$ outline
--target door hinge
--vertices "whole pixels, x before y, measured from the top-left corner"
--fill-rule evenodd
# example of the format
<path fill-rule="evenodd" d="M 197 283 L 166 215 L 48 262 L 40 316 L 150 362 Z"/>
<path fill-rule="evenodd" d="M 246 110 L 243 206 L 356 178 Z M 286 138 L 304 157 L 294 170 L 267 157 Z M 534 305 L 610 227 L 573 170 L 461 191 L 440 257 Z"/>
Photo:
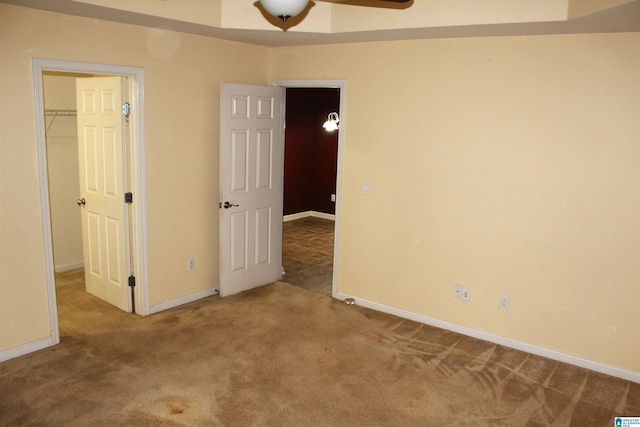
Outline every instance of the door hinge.
<path fill-rule="evenodd" d="M 122 104 L 122 114 L 128 117 L 130 115 L 131 111 L 131 107 L 130 103 L 127 102 Z"/>
<path fill-rule="evenodd" d="M 131 204 L 132 202 L 133 204 L 133 194 L 131 192 L 127 192 L 126 194 L 125 192 L 125 203 Z"/>
<path fill-rule="evenodd" d="M 135 276 L 129 276 L 128 281 L 129 288 L 130 287 L 135 287 Z"/>

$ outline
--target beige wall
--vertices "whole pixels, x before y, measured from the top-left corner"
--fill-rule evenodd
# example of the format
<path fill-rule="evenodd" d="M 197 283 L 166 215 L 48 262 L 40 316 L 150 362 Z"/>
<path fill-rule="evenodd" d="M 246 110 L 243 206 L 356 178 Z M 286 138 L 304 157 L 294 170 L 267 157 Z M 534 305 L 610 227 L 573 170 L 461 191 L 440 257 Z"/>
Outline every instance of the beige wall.
<path fill-rule="evenodd" d="M 602 34 L 414 41 L 275 49 L 272 54 L 271 79 L 344 78 L 347 82 L 344 128 L 345 136 L 338 292 L 635 372 L 640 372 L 640 324 L 637 320 L 640 303 L 640 34 Z M 470 304 L 452 297 L 454 282 L 472 288 Z M 501 293 L 511 295 L 510 311 L 497 309 Z M 371 196 L 361 195 L 362 181 L 370 181 Z"/>
<path fill-rule="evenodd" d="M 639 373 L 640 331 L 636 318 L 640 308 L 640 127 L 640 34 L 549 36 L 435 40 L 269 49 L 200 37 L 60 15 L 0 4 L 0 232 L 0 351 L 49 336 L 39 198 L 31 61 L 35 57 L 137 66 L 145 68 L 149 263 L 151 306 L 215 287 L 218 279 L 218 234 L 217 227 L 219 82 L 268 83 L 274 79 L 347 78 L 340 262 L 339 292 Z M 465 303 L 451 297 L 454 281 L 472 288 L 472 302 Z M 497 308 L 500 293 L 512 295 L 510 311 Z M 196 257 L 196 272 L 186 272 L 186 259 Z M 359 194 L 364 180 L 371 182 L 371 196 Z"/>
<path fill-rule="evenodd" d="M 77 121 L 75 116 L 46 116 L 46 130 L 47 163 L 49 186 L 49 195 L 54 258 L 54 266 L 56 271 L 65 271 L 82 266 L 83 260 L 82 232 L 80 211 L 76 203 L 80 193 L 78 163 Z M 55 75 L 44 75 L 43 79 L 44 95 L 44 108 L 48 110 L 76 110 L 75 87 L 75 78 L 71 76 Z"/>
<path fill-rule="evenodd" d="M 269 51 L 264 48 L 188 35 L 56 14 L 0 4 L 0 178 L 1 182 L 0 219 L 0 351 L 8 349 L 49 336 L 50 330 L 45 277 L 43 236 L 40 209 L 32 77 L 31 70 L 32 58 L 59 59 L 142 67 L 145 71 L 146 109 L 147 203 L 150 297 L 151 306 L 216 287 L 218 280 L 218 148 L 219 85 L 222 81 L 267 84 Z M 190 256 L 196 258 L 196 271 L 187 273 L 187 260 Z"/>

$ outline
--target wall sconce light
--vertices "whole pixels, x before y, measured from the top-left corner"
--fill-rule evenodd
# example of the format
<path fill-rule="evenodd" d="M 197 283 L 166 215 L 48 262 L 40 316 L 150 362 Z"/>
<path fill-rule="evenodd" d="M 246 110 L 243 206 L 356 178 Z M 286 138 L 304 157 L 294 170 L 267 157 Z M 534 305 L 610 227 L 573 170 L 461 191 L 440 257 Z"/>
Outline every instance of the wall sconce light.
<path fill-rule="evenodd" d="M 302 12 L 308 4 L 310 0 L 258 0 L 264 9 L 272 15 L 277 17 L 285 21 L 290 18 L 295 16 Z"/>
<path fill-rule="evenodd" d="M 324 122 L 323 127 L 325 130 L 330 131 L 334 131 L 339 129 L 339 124 L 340 120 L 338 114 L 335 112 L 333 112 L 328 115 L 328 119 Z"/>

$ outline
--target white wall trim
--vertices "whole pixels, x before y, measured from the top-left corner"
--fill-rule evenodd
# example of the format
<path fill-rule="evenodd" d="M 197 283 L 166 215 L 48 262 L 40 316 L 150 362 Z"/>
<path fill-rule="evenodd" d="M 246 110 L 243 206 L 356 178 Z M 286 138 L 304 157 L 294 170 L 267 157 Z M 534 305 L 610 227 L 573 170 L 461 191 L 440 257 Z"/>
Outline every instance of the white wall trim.
<path fill-rule="evenodd" d="M 304 212 L 300 212 L 292 214 L 284 215 L 283 218 L 283 222 L 286 222 L 304 218 L 310 217 L 323 218 L 321 219 L 334 220 L 335 222 L 335 215 L 333 214 L 326 213 L 315 211 L 306 211 Z"/>
<path fill-rule="evenodd" d="M 341 301 L 347 298 L 353 298 L 357 305 L 436 327 L 442 329 L 448 330 L 468 336 L 508 347 L 576 366 L 636 383 L 640 383 L 640 374 L 575 356 L 508 338 L 471 328 L 444 321 L 393 307 L 340 293 L 333 296 Z"/>
<path fill-rule="evenodd" d="M 150 314 L 154 314 L 170 309 L 189 303 L 193 302 L 200 299 L 219 294 L 217 289 L 209 289 L 204 291 L 189 295 L 170 301 L 158 304 L 150 307 Z"/>
<path fill-rule="evenodd" d="M 30 342 L 7 350 L 0 351 L 0 362 L 2 362 L 18 357 L 37 351 L 44 349 L 58 343 L 53 342 L 53 337 L 46 337 L 41 339 Z"/>

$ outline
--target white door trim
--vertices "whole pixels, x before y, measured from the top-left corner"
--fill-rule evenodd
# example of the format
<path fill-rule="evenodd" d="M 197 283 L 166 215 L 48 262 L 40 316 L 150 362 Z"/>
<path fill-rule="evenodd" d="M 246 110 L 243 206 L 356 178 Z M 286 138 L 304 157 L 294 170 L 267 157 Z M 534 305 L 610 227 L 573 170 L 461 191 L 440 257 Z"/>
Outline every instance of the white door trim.
<path fill-rule="evenodd" d="M 133 229 L 133 269 L 136 278 L 135 297 L 135 313 L 142 315 L 149 314 L 148 270 L 146 210 L 144 110 L 144 72 L 143 68 L 91 63 L 33 58 L 32 63 L 32 71 L 33 79 L 40 196 L 40 200 L 45 257 L 46 279 L 50 320 L 52 346 L 60 342 L 55 289 L 52 237 L 50 213 L 44 114 L 44 105 L 42 75 L 44 71 L 125 76 L 129 78 L 131 83 L 129 96 L 133 112 L 130 122 L 132 139 L 131 144 L 131 157 L 132 167 L 130 179 L 134 200 L 132 207 L 132 219 L 130 225 Z"/>
<path fill-rule="evenodd" d="M 336 88 L 340 90 L 339 109 L 338 113 L 340 117 L 340 131 L 338 135 L 337 169 L 336 184 L 336 196 L 335 215 L 333 272 L 332 283 L 332 297 L 337 299 L 338 293 L 338 282 L 339 260 L 341 212 L 342 175 L 343 163 L 344 138 L 346 127 L 346 110 L 345 106 L 346 92 L 346 80 L 274 80 L 273 85 L 288 88 Z M 282 182 L 284 182 L 284 163 L 281 171 L 282 177 Z M 283 105 L 286 109 L 286 96 Z"/>

